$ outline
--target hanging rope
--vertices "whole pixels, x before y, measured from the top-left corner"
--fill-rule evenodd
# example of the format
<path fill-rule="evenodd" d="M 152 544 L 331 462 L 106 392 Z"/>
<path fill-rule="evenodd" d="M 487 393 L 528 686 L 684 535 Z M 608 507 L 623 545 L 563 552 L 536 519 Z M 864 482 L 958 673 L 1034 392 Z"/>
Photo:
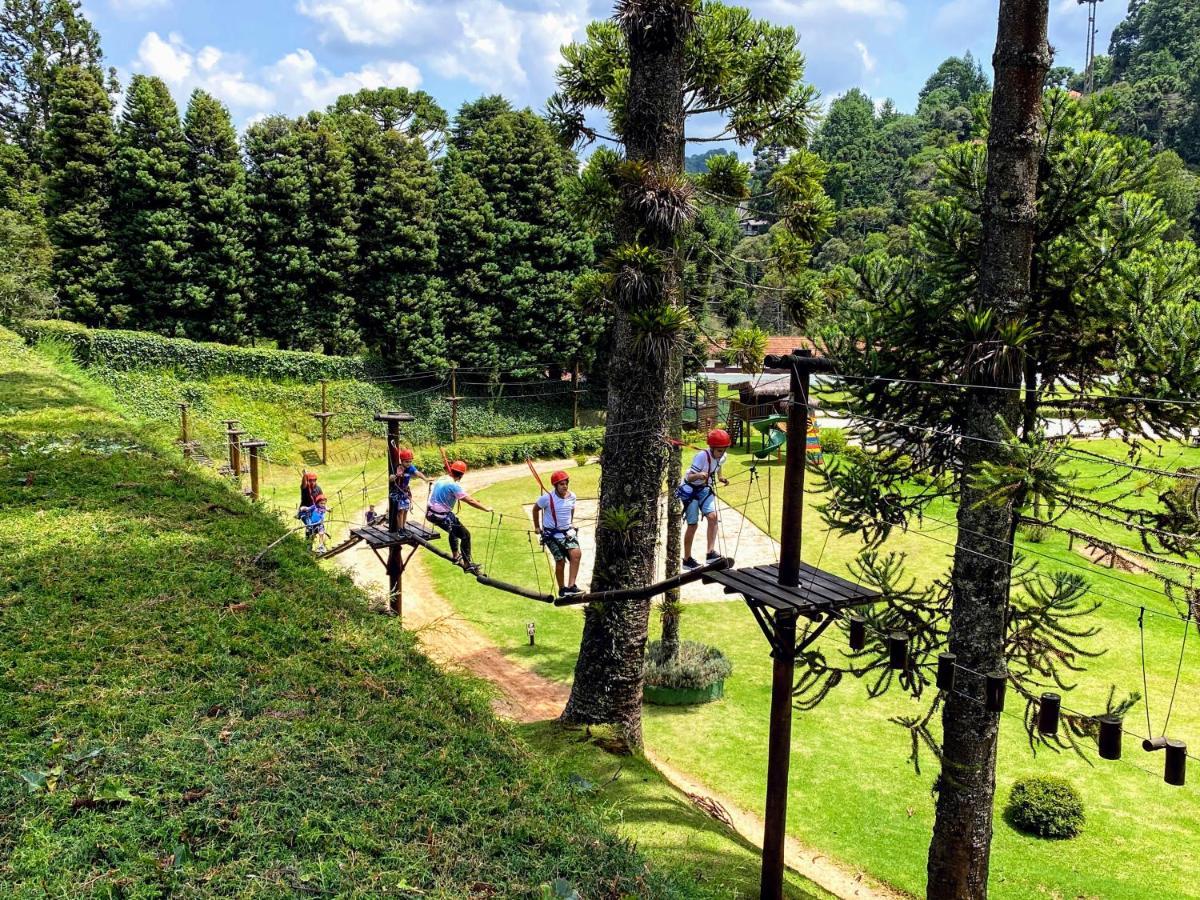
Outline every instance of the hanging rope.
<path fill-rule="evenodd" d="M 1175 679 L 1163 728 L 1163 735 L 1168 734 L 1168 728 L 1178 687 L 1180 681 L 1184 656 L 1191 624 L 1191 608 L 1190 604 L 1183 626 L 1183 634 Z"/>

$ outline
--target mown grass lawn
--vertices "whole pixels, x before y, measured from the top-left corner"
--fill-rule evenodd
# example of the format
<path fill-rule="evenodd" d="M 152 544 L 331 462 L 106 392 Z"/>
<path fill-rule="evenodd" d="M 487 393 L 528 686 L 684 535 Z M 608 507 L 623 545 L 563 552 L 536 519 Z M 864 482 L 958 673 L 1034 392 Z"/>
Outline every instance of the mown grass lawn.
<path fill-rule="evenodd" d="M 631 844 L 644 822 L 616 836 L 608 797 L 581 795 L 563 767 L 552 766 L 491 714 L 481 685 L 436 670 L 397 622 L 367 613 L 365 598 L 347 579 L 322 571 L 301 547 L 288 544 L 261 569 L 248 564 L 253 551 L 280 533 L 279 521 L 167 449 L 162 433 L 135 425 L 107 393 L 76 371 L 57 367 L 0 331 L 0 633 L 0 896 L 11 897 L 541 896 L 560 878 L 586 896 L 728 897 L 727 885 L 745 883 L 744 862 L 697 883 L 698 855 L 677 858 L 651 843 L 651 864 Z M 682 828 L 667 787 L 650 779 L 624 808 L 644 813 L 655 830 Z M 736 860 L 713 834 L 696 852 Z"/>
<path fill-rule="evenodd" d="M 1194 835 L 1200 832 L 1200 806 L 1194 777 L 1184 789 L 1163 784 L 1161 754 L 1147 754 L 1128 738 L 1123 762 L 1104 762 L 1089 748 L 1084 758 L 1042 750 L 1032 754 L 1021 721 L 1006 717 L 1002 725 L 991 886 L 995 897 L 1100 897 L 1107 898 L 1200 897 Z M 844 683 L 815 711 L 795 714 L 789 831 L 806 843 L 909 892 L 923 895 L 925 858 L 933 816 L 931 790 L 937 762 L 925 753 L 919 775 L 906 760 L 912 748 L 906 733 L 888 719 L 924 708 L 895 692 L 872 701 L 861 683 Z M 683 636 L 716 644 L 732 658 L 736 670 L 722 702 L 686 710 L 646 707 L 647 745 L 720 793 L 749 808 L 762 810 L 770 677 L 766 642 L 742 603 L 689 605 L 683 617 Z M 552 679 L 570 681 L 582 625 L 580 610 L 549 608 L 484 588 L 436 560 L 431 567 L 440 592 L 514 658 Z M 1079 685 L 1063 697 L 1069 707 L 1101 712 L 1111 685 L 1121 694 L 1143 689 L 1138 611 L 1118 599 L 1164 611 L 1173 609 L 1145 574 L 1114 573 L 1129 584 L 1113 582 L 1092 566 L 1091 583 L 1109 597 L 1091 617 L 1103 629 L 1091 646 L 1107 651 L 1072 680 Z M 1070 779 L 1082 793 L 1088 820 L 1082 836 L 1066 843 L 1025 837 L 1006 824 L 1002 810 L 1014 780 L 1033 774 L 1055 774 Z M 1184 622 L 1150 614 L 1144 618 L 1148 692 L 1153 726 L 1160 730 L 1174 684 Z M 913 533 L 896 533 L 885 549 L 906 552 L 912 573 L 924 582 L 946 571 L 955 528 L 927 521 L 918 527 L 937 541 Z M 1200 746 L 1200 641 L 1193 637 L 1187 648 L 1169 731 L 1194 747 Z M 803 558 L 842 572 L 860 549 L 856 538 L 827 534 L 814 509 L 820 495 L 807 496 Z M 517 530 L 499 532 L 492 572 L 502 579 L 533 585 L 539 564 L 543 585 L 547 579 L 544 560 L 530 554 L 526 535 Z M 537 494 L 531 480 L 489 487 L 480 494 L 499 510 L 517 510 Z M 1040 544 L 1023 546 L 1051 556 L 1039 561 L 1046 569 L 1087 562 L 1053 535 Z M 581 496 L 595 496 L 599 470 L 594 466 L 572 473 L 572 488 Z M 746 482 L 735 479 L 746 458 L 738 453 L 728 469 L 736 484 L 726 492 L 726 501 L 743 506 Z M 819 645 L 837 659 L 845 645 L 844 636 L 832 629 Z M 1145 706 L 1137 705 L 1126 723 L 1133 731 L 1146 731 Z M 746 513 L 765 522 L 765 506 L 755 492 Z M 773 514 L 777 521 L 783 478 L 772 476 Z M 525 622 L 537 623 L 537 646 L 527 647 Z M 1165 460 L 1192 461 L 1196 452 L 1172 450 Z M 953 523 L 953 506 L 947 503 L 932 515 Z M 488 517 L 467 512 L 481 536 Z"/>

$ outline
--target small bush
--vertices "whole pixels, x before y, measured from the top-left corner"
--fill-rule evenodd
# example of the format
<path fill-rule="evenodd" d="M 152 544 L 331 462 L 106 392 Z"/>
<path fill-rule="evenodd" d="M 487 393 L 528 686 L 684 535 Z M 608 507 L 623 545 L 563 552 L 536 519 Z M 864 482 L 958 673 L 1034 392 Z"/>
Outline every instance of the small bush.
<path fill-rule="evenodd" d="M 822 450 L 826 453 L 835 454 L 842 453 L 846 450 L 848 443 L 845 433 L 841 428 L 822 428 L 820 434 Z"/>
<path fill-rule="evenodd" d="M 1024 832 L 1047 838 L 1072 838 L 1080 832 L 1085 820 L 1081 798 L 1073 786 L 1065 779 L 1046 776 L 1028 778 L 1014 784 L 1007 809 L 1008 819 L 1014 827 Z"/>
<path fill-rule="evenodd" d="M 870 456 L 862 447 L 855 445 L 848 445 L 843 448 L 842 454 L 845 459 L 853 464 L 862 465 L 870 462 Z"/>
<path fill-rule="evenodd" d="M 1046 538 L 1048 531 L 1047 527 L 1042 525 L 1021 525 L 1018 529 L 1019 534 L 1031 543 L 1042 543 Z"/>
<path fill-rule="evenodd" d="M 732 663 L 717 649 L 701 643 L 689 641 L 681 641 L 678 658 L 672 662 L 665 662 L 662 643 L 654 640 L 647 649 L 645 664 L 645 682 L 656 687 L 699 690 L 707 688 L 716 682 L 729 677 L 732 673 Z"/>

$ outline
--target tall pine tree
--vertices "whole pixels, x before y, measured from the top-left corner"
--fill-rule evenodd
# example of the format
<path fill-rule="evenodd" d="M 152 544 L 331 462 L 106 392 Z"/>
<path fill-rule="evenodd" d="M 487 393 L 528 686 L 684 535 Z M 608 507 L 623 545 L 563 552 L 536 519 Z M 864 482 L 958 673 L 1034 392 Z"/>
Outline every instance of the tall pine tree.
<path fill-rule="evenodd" d="M 111 94 L 116 92 L 115 72 L 104 72 L 99 36 L 92 24 L 80 13 L 80 0 L 3 0 L 0 10 L 0 132 L 23 150 L 35 164 L 44 162 L 42 140 L 50 115 L 56 67 L 76 66 L 90 73 Z"/>
<path fill-rule="evenodd" d="M 187 183 L 185 173 L 188 151 L 177 108 L 165 83 L 158 78 L 135 74 L 126 93 L 125 106 L 118 130 L 113 182 L 112 227 L 118 254 L 118 270 L 122 283 L 122 300 L 109 311 L 113 322 L 175 335 L 186 334 L 187 298 L 184 286 L 188 261 Z"/>
<path fill-rule="evenodd" d="M 445 338 L 440 306 L 442 293 L 437 282 L 437 234 L 435 216 L 438 178 L 421 136 L 390 117 L 369 114 L 370 102 L 379 92 L 365 91 L 355 97 L 340 98 L 334 109 L 345 110 L 331 117 L 347 146 L 353 176 L 358 254 L 355 284 L 355 311 L 364 344 L 401 370 L 423 371 L 445 365 Z"/>
<path fill-rule="evenodd" d="M 235 132 L 226 107 L 201 89 L 192 94 L 184 121 L 184 134 L 187 144 L 186 176 L 188 193 L 186 202 L 187 232 L 190 248 L 186 269 L 186 333 L 191 338 L 238 343 L 250 336 L 248 316 L 251 258 L 248 243 L 249 216 L 245 185 L 245 172 Z"/>
<path fill-rule="evenodd" d="M 45 155 L 48 171 L 45 188 L 45 201 L 49 236 L 54 249 L 53 282 L 62 314 L 92 327 L 105 323 L 117 284 L 110 236 L 107 227 L 111 186 L 110 166 L 115 142 L 112 121 L 112 107 L 107 93 L 94 72 L 75 66 L 64 66 L 57 71 L 45 141 Z"/>

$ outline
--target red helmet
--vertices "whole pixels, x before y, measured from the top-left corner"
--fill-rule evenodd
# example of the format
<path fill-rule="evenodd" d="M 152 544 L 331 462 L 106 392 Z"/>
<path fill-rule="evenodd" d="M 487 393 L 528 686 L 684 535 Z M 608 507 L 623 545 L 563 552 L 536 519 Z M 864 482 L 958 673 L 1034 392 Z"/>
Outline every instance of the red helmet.
<path fill-rule="evenodd" d="M 402 448 L 399 452 L 399 459 L 403 462 L 411 462 L 414 458 L 414 454 L 412 450 L 408 448 Z"/>
<path fill-rule="evenodd" d="M 550 479 L 552 486 L 556 486 L 560 482 L 569 480 L 569 475 L 564 471 L 560 470 L 555 472 L 551 475 Z"/>
<path fill-rule="evenodd" d="M 714 429 L 707 434 L 707 443 L 709 447 L 714 449 L 723 448 L 729 448 L 732 443 L 730 436 L 727 431 L 720 429 Z"/>
<path fill-rule="evenodd" d="M 314 504 L 319 504 L 327 502 L 326 494 L 320 492 L 314 499 Z"/>
<path fill-rule="evenodd" d="M 302 479 L 304 483 L 309 484 L 314 484 L 317 482 L 318 478 L 317 474 L 313 472 L 305 471 Z"/>
<path fill-rule="evenodd" d="M 468 466 L 466 462 L 462 460 L 456 460 L 449 465 L 449 472 L 465 475 L 468 470 Z"/>

